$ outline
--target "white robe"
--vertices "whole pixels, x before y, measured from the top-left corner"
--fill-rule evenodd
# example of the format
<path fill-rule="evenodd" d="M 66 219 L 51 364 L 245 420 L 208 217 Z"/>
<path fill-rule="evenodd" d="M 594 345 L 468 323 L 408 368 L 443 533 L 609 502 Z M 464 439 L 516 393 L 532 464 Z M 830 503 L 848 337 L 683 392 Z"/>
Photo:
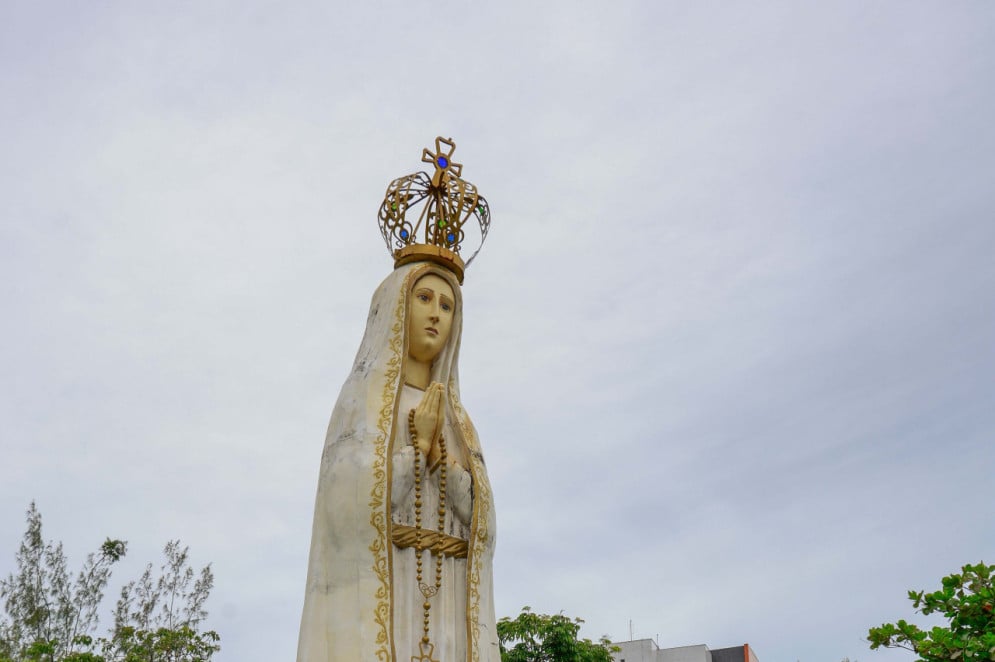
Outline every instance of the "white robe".
<path fill-rule="evenodd" d="M 439 660 L 466 660 L 466 558 L 443 557 L 441 586 L 438 594 L 430 598 L 430 637 L 434 648 L 433 657 Z M 416 582 L 417 554 L 414 548 L 399 549 L 396 545 L 393 552 L 394 644 L 398 660 L 407 660 L 420 653 L 419 644 L 423 635 L 424 597 Z M 393 455 L 392 490 L 392 520 L 394 524 L 415 525 L 414 459 L 416 451 L 410 444 L 409 431 L 399 429 Z M 465 540 L 469 539 L 472 510 L 472 480 L 470 472 L 450 466 L 447 470 L 447 486 L 444 533 Z M 439 471 L 429 473 L 425 466 L 425 456 L 420 455 L 421 475 L 422 529 L 438 531 Z M 424 394 L 421 390 L 405 385 L 402 391 L 399 413 L 404 414 L 417 406 Z M 422 583 L 435 587 L 436 557 L 426 550 L 422 552 L 423 570 Z M 462 450 L 450 441 L 455 438 L 450 425 L 443 435 L 447 441 L 447 452 L 458 456 L 461 465 L 465 465 Z"/>
<path fill-rule="evenodd" d="M 457 303 L 449 342 L 433 363 L 431 379 L 447 385 L 445 440 L 466 469 L 447 478 L 447 533 L 468 539 L 467 559 L 444 558 L 441 592 L 432 598 L 430 636 L 435 648 L 433 657 L 443 662 L 500 662 L 493 604 L 492 564 L 495 536 L 493 500 L 477 435 L 459 399 L 458 354 L 462 324 L 462 302 L 458 283 L 448 271 L 424 262 L 400 266 L 381 284 L 373 298 L 364 339 L 332 414 L 321 462 L 297 661 L 302 662 L 409 662 L 421 637 L 423 598 L 416 584 L 414 548 L 397 548 L 391 541 L 393 523 L 406 523 L 413 515 L 410 486 L 413 451 L 407 436 L 407 413 L 421 399 L 418 390 L 402 387 L 403 362 L 408 354 L 405 335 L 408 301 L 413 284 L 425 273 L 436 273 L 451 283 Z M 435 584 L 435 559 L 427 550 L 423 554 L 423 583 Z M 423 500 L 438 502 L 438 476 L 425 481 Z M 436 529 L 435 507 L 423 507 L 422 527 Z"/>

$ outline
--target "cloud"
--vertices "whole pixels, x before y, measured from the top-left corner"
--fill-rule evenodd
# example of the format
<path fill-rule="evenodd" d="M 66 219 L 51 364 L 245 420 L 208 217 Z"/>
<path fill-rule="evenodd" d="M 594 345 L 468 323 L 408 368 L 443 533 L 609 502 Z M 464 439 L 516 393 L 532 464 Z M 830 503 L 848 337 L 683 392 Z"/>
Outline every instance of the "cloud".
<path fill-rule="evenodd" d="M 571 3 L 488 7 L 358 4 L 336 7 L 220 3 L 179 9 L 107 8 L 79 12 L 23 6 L 3 9 L 0 128 L 7 156 L 0 164 L 0 302 L 5 313 L 0 356 L 5 461 L 0 469 L 0 550 L 15 550 L 26 503 L 37 498 L 47 527 L 78 560 L 108 534 L 131 539 L 134 569 L 177 536 L 217 572 L 211 624 L 223 634 L 222 660 L 284 659 L 295 647 L 320 445 L 330 410 L 359 342 L 371 294 L 391 265 L 373 220 L 387 182 L 419 168 L 420 148 L 439 134 L 455 137 L 465 174 L 490 201 L 495 221 L 483 253 L 468 273 L 461 372 L 464 400 L 482 436 L 499 510 L 498 614 L 514 615 L 521 606 L 586 618 L 585 635 L 658 636 L 663 646 L 752 644 L 762 659 L 861 658 L 867 626 L 911 614 L 903 595 L 992 550 L 990 482 L 994 363 L 992 310 L 992 115 L 990 18 L 965 4 L 958 7 L 770 4 L 754 7 Z"/>

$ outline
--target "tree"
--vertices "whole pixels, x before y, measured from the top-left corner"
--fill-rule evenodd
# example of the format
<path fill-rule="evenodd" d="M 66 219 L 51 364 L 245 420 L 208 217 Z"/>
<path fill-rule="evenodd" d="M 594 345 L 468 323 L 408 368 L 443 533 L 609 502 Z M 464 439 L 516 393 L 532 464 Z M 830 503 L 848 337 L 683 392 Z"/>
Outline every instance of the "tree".
<path fill-rule="evenodd" d="M 179 541 L 169 541 L 164 548 L 166 561 L 160 569 L 158 579 L 153 579 L 152 564 L 148 564 L 141 577 L 123 586 L 114 614 L 115 622 L 111 639 L 102 641 L 103 650 L 109 655 L 109 660 L 136 662 L 153 660 L 167 662 L 197 662 L 209 659 L 218 649 L 219 637 L 215 631 L 198 632 L 199 624 L 207 615 L 204 605 L 213 586 L 213 576 L 209 566 L 203 567 L 198 577 L 188 563 L 188 547 L 181 548 Z"/>
<path fill-rule="evenodd" d="M 604 635 L 597 644 L 588 639 L 577 639 L 582 620 L 578 618 L 572 619 L 562 614 L 552 615 L 536 614 L 526 605 L 518 617 L 512 620 L 507 617 L 501 618 L 497 624 L 497 631 L 500 643 L 502 662 L 612 662 L 612 654 L 619 649 L 611 646 L 608 638 Z"/>
<path fill-rule="evenodd" d="M 0 662 L 208 662 L 218 649 L 219 636 L 213 631 L 199 632 L 198 627 L 207 614 L 204 604 L 214 583 L 209 564 L 198 573 L 188 566 L 188 550 L 175 541 L 165 546 L 166 561 L 155 578 L 150 563 L 141 578 L 124 585 L 114 613 L 114 623 L 107 637 L 93 638 L 99 621 L 98 613 L 113 565 L 126 555 L 126 541 L 107 539 L 95 553 L 90 554 L 75 579 L 70 575 L 61 543 L 46 542 L 43 537 L 41 515 L 33 502 L 27 512 L 27 529 L 15 559 L 17 571 L 0 580 L 0 597 L 4 602 L 4 616 L 0 618 Z"/>
<path fill-rule="evenodd" d="M 16 556 L 17 573 L 0 582 L 0 593 L 8 619 L 0 623 L 0 655 L 14 660 L 21 651 L 34 650 L 32 654 L 40 660 L 43 654 L 53 659 L 62 659 L 75 653 L 82 644 L 76 641 L 88 636 L 98 622 L 97 610 L 103 598 L 103 592 L 110 577 L 111 566 L 122 558 L 126 551 L 126 542 L 107 539 L 96 553 L 90 554 L 74 582 L 70 576 L 61 544 L 46 543 L 42 536 L 40 513 L 32 502 L 27 513 L 27 529 Z"/>
<path fill-rule="evenodd" d="M 941 614 L 950 622 L 947 627 L 936 626 L 927 631 L 903 620 L 870 629 L 868 635 L 871 649 L 885 648 L 903 648 L 913 652 L 924 662 L 995 661 L 995 591 L 993 587 L 994 565 L 986 565 L 982 562 L 975 565 L 964 565 L 961 572 L 942 578 L 942 589 L 930 593 L 909 591 L 908 596 L 916 610 L 924 615 Z"/>

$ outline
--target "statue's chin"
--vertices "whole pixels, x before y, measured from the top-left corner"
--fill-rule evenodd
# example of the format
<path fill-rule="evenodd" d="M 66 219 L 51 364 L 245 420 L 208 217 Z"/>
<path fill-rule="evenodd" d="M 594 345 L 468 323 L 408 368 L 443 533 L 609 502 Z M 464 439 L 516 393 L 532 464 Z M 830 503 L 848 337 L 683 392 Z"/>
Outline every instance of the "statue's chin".
<path fill-rule="evenodd" d="M 423 339 L 416 342 L 412 342 L 409 348 L 409 353 L 411 357 L 417 361 L 424 363 L 429 363 L 433 362 L 440 352 L 441 348 L 431 339 Z"/>

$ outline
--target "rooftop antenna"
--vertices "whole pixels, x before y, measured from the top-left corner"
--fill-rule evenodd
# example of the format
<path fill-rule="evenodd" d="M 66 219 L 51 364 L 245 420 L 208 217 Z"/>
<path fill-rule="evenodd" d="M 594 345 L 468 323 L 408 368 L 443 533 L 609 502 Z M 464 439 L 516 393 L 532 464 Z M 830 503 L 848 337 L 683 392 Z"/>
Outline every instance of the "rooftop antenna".
<path fill-rule="evenodd" d="M 633 641 L 634 640 L 633 631 L 633 622 L 630 618 L 629 623 L 629 631 L 630 637 L 629 641 Z"/>

